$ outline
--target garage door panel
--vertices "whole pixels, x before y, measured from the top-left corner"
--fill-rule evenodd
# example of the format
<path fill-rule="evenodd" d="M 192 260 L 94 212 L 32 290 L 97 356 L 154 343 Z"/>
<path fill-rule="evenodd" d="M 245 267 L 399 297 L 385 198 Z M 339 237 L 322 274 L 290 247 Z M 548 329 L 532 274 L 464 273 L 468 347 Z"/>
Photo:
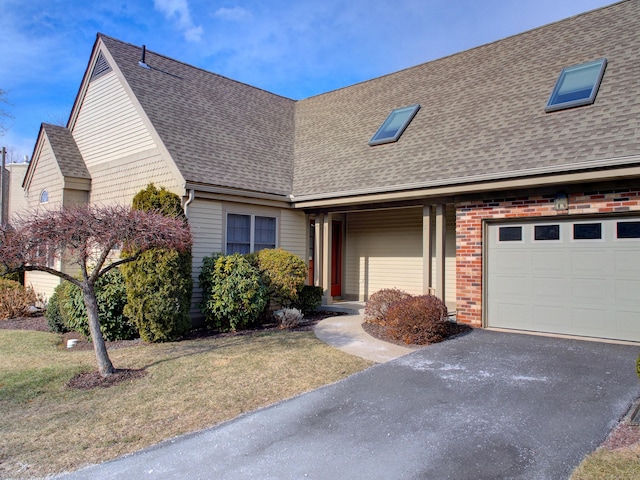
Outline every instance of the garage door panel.
<path fill-rule="evenodd" d="M 574 275 L 595 275 L 602 274 L 607 271 L 606 262 L 606 252 L 593 249 L 588 250 L 574 251 L 570 251 L 570 268 Z"/>
<path fill-rule="evenodd" d="M 640 341 L 640 334 L 639 330 L 640 318 L 640 309 L 636 310 L 620 310 L 616 312 L 615 319 L 617 330 L 623 334 L 629 340 L 636 341 Z"/>
<path fill-rule="evenodd" d="M 496 257 L 496 265 L 500 270 L 501 272 L 508 273 L 520 273 L 524 270 L 530 268 L 527 256 L 518 251 L 499 251 Z"/>
<path fill-rule="evenodd" d="M 487 227 L 488 246 L 487 250 L 485 294 L 487 326 L 636 341 L 640 341 L 640 239 L 616 239 L 618 217 L 589 221 L 573 218 L 560 219 L 560 240 L 534 239 L 534 226 L 550 222 L 522 220 L 522 241 L 499 241 L 498 227 L 514 223 L 492 224 Z M 602 235 L 600 240 L 573 240 L 573 223 L 602 223 Z M 640 221 L 639 217 L 626 217 L 625 221 Z"/>
<path fill-rule="evenodd" d="M 638 298 L 640 295 L 640 280 L 618 279 L 615 282 L 615 297 L 616 301 L 625 305 L 630 305 L 628 304 L 636 305 L 638 302 Z"/>
<path fill-rule="evenodd" d="M 542 274 L 558 274 L 562 275 L 566 270 L 566 261 L 564 253 L 562 250 L 553 249 L 544 249 L 540 251 L 531 251 L 532 261 L 532 273 L 537 275 Z"/>
<path fill-rule="evenodd" d="M 521 275 L 517 276 L 513 275 L 500 275 L 496 280 L 496 284 L 501 293 L 501 298 L 514 302 L 522 302 L 527 298 L 530 287 L 530 279 Z"/>
<path fill-rule="evenodd" d="M 510 328 L 529 329 L 531 326 L 531 310 L 525 306 L 521 304 L 500 303 L 497 307 L 497 311 L 496 326 Z"/>
<path fill-rule="evenodd" d="M 532 315 L 535 320 L 535 324 L 531 325 L 531 329 L 539 328 L 539 326 L 546 327 L 547 331 L 554 331 L 558 329 L 562 330 L 565 327 L 569 326 L 570 322 L 570 319 L 567 315 L 566 309 L 561 305 L 534 305 L 532 308 Z"/>
<path fill-rule="evenodd" d="M 607 309 L 583 308 L 574 308 L 572 312 L 573 325 L 578 331 L 582 331 L 587 335 L 596 336 L 600 336 L 607 333 Z"/>
<path fill-rule="evenodd" d="M 582 302 L 586 301 L 590 302 L 607 299 L 607 295 L 606 282 L 599 278 L 573 278 L 571 281 L 572 287 L 573 285 L 571 302 Z"/>
<path fill-rule="evenodd" d="M 564 277 L 533 277 L 531 282 L 532 286 L 532 294 L 537 298 L 543 299 L 547 302 L 551 301 L 555 303 L 563 303 L 566 298 L 565 285 L 566 287 L 566 281 Z"/>
<path fill-rule="evenodd" d="M 618 248 L 614 253 L 614 264 L 616 276 L 628 278 L 638 278 L 638 274 L 640 267 L 640 242 L 637 245 L 637 250 L 623 249 Z"/>

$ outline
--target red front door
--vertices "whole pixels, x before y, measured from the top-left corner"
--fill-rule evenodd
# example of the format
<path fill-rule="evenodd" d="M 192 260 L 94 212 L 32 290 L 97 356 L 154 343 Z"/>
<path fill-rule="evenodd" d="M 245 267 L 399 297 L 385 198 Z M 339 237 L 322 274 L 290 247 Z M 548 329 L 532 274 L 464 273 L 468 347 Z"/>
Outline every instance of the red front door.
<path fill-rule="evenodd" d="M 342 242 L 343 238 L 342 229 L 342 222 L 338 221 L 333 221 L 331 230 L 332 234 L 331 251 L 331 295 L 337 297 L 342 296 L 341 284 L 342 274 Z"/>

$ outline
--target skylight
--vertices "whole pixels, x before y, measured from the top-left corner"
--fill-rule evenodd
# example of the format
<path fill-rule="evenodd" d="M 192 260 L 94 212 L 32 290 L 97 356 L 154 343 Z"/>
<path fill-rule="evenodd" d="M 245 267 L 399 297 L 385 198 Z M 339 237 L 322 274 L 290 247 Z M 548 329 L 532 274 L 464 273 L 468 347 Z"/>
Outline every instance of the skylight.
<path fill-rule="evenodd" d="M 386 143 L 396 142 L 414 117 L 421 106 L 417 104 L 393 110 L 368 143 L 370 146 Z"/>
<path fill-rule="evenodd" d="M 545 109 L 548 112 L 577 106 L 588 105 L 594 103 L 607 62 L 605 58 L 578 65 L 567 67 L 562 70 Z"/>

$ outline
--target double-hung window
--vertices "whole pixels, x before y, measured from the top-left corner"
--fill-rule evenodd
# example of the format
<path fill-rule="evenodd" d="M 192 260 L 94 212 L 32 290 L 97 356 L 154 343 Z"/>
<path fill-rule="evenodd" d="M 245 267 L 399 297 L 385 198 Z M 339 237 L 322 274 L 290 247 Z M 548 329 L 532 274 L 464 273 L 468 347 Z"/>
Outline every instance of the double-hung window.
<path fill-rule="evenodd" d="M 229 254 L 237 253 L 244 254 L 258 251 L 263 249 L 276 247 L 276 218 L 256 215 L 239 214 L 227 213 L 226 246 L 226 253 Z"/>

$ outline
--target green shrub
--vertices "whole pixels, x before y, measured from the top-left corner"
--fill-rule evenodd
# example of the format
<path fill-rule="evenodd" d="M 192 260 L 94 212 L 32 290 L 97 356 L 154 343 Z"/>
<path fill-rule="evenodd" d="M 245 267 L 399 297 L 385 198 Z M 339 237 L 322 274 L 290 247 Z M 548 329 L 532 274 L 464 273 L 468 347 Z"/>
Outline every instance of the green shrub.
<path fill-rule="evenodd" d="M 259 271 L 268 290 L 270 300 L 274 302 L 277 306 L 288 307 L 292 305 L 297 299 L 307 277 L 307 267 L 303 260 L 297 256 L 283 249 L 262 249 L 257 254 Z"/>
<path fill-rule="evenodd" d="M 448 333 L 447 308 L 442 300 L 432 295 L 412 296 L 397 301 L 388 306 L 384 323 L 390 336 L 409 344 L 424 345 L 439 342 L 445 339 Z"/>
<path fill-rule="evenodd" d="M 304 284 L 298 296 L 298 299 L 293 303 L 293 307 L 301 310 L 303 314 L 307 315 L 317 310 L 321 305 L 323 293 L 323 288 Z"/>
<path fill-rule="evenodd" d="M 191 274 L 192 266 L 192 256 L 190 251 L 180 253 L 174 250 L 152 249 L 145 252 L 136 260 L 121 267 L 126 282 L 127 302 L 124 313 L 137 328 L 140 335 L 145 341 L 152 342 L 172 341 L 181 337 L 191 328 L 190 310 L 193 285 Z M 145 189 L 137 193 L 133 200 L 133 208 L 145 211 L 158 211 L 164 215 L 174 217 L 181 217 L 186 221 L 179 196 L 162 187 L 159 189 L 150 183 Z"/>
<path fill-rule="evenodd" d="M 215 264 L 218 259 L 225 255 L 219 252 L 216 252 L 211 255 L 203 258 L 201 270 L 199 276 L 199 285 L 202 292 L 202 301 L 200 305 L 200 310 L 205 313 L 206 306 L 209 301 L 213 285 L 212 281 Z"/>
<path fill-rule="evenodd" d="M 398 301 L 411 297 L 409 293 L 403 291 L 395 288 L 383 289 L 378 291 L 371 295 L 365 306 L 364 315 L 365 321 L 369 323 L 384 325 L 386 316 L 389 306 Z"/>
<path fill-rule="evenodd" d="M 17 281 L 6 279 L 0 279 L 0 320 L 11 318 L 25 316 L 30 314 L 30 308 L 36 304 L 38 299 L 34 291 L 30 286 L 26 288 Z"/>
<path fill-rule="evenodd" d="M 143 253 L 136 261 L 121 267 L 126 281 L 127 302 L 123 312 L 136 327 L 142 339 L 148 342 L 161 342 L 177 340 L 191 329 L 190 302 L 192 291 L 191 266 L 191 255 L 170 250 L 152 249 Z"/>
<path fill-rule="evenodd" d="M 60 304 L 64 301 L 65 289 L 66 288 L 65 284 L 69 285 L 68 281 L 57 285 L 53 293 L 49 299 L 45 313 L 45 317 L 47 321 L 50 331 L 57 333 L 65 333 L 69 331 L 64 319 Z"/>
<path fill-rule="evenodd" d="M 137 331 L 134 325 L 123 313 L 127 298 L 124 280 L 118 268 L 111 270 L 97 280 L 95 287 L 101 331 L 105 340 L 110 341 L 131 339 L 137 337 Z M 59 307 L 64 321 L 67 328 L 82 334 L 87 339 L 91 339 L 85 305 L 81 289 L 73 284 L 66 282 L 64 295 L 60 295 Z"/>
<path fill-rule="evenodd" d="M 203 279 L 205 285 L 210 285 L 210 290 L 206 296 L 207 300 L 202 304 L 202 310 L 209 325 L 221 331 L 232 331 L 246 329 L 256 325 L 260 315 L 267 303 L 268 298 L 267 291 L 260 274 L 242 255 L 234 254 L 227 256 L 219 256 L 215 261 L 209 277 Z M 201 278 L 206 274 L 204 270 Z"/>

